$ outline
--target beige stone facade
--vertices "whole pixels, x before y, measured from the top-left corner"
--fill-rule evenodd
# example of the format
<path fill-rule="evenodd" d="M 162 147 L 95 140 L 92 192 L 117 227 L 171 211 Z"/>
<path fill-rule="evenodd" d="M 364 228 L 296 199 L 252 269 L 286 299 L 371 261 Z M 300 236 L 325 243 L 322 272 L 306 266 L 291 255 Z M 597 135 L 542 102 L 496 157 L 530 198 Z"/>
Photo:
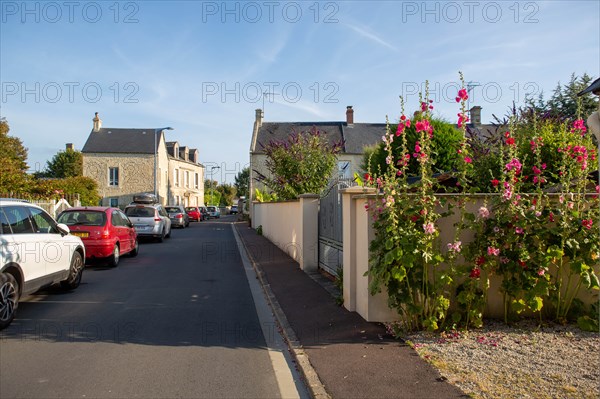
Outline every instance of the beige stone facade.
<path fill-rule="evenodd" d="M 177 142 L 166 143 L 164 133 L 158 129 L 120 129 L 102 128 L 100 119 L 96 116 L 93 129 L 82 151 L 83 157 L 83 175 L 94 179 L 97 183 L 102 205 L 124 207 L 132 201 L 135 194 L 156 192 L 160 202 L 165 205 L 204 206 L 204 166 L 198 162 L 198 150 L 182 147 L 180 152 Z M 176 144 L 174 153 L 172 143 Z"/>

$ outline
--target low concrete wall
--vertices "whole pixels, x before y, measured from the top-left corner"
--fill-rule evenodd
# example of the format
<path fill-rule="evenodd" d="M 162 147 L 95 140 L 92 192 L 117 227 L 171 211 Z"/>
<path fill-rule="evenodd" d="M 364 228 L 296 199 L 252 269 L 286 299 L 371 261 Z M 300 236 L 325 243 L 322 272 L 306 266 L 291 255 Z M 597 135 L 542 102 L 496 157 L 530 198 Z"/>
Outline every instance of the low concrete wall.
<path fill-rule="evenodd" d="M 263 235 L 291 257 L 298 262 L 302 270 L 309 272 L 317 271 L 318 265 L 318 214 L 319 196 L 312 194 L 305 194 L 300 196 L 299 200 L 291 201 L 267 203 L 253 202 L 253 209 L 252 227 L 256 229 L 261 225 Z"/>

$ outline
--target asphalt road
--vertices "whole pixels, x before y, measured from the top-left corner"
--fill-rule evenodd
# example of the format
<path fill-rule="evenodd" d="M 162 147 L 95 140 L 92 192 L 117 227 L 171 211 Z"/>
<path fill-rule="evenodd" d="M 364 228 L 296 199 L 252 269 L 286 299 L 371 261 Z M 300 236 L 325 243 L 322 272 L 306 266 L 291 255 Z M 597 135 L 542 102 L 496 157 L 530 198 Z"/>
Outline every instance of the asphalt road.
<path fill-rule="evenodd" d="M 195 398 L 204 397 L 251 398 L 306 397 L 295 371 L 284 358 L 285 350 L 264 301 L 257 297 L 258 291 L 250 268 L 244 266 L 229 222 L 235 218 L 230 216 L 217 221 L 193 223 L 185 230 L 174 230 L 171 238 L 162 243 L 143 243 L 137 258 L 123 257 L 116 270 L 96 264 L 86 268 L 81 286 L 75 291 L 66 293 L 57 288 L 47 289 L 21 302 L 17 317 L 11 326 L 0 333 L 0 398 Z"/>

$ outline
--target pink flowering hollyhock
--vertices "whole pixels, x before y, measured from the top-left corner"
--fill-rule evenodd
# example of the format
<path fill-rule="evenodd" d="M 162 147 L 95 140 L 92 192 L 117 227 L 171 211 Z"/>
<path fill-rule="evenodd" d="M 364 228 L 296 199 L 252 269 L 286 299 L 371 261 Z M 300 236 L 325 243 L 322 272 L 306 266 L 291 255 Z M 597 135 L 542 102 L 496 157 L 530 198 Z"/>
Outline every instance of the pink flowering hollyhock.
<path fill-rule="evenodd" d="M 464 159 L 465 163 L 469 163 L 468 164 L 472 163 L 472 159 L 469 157 L 465 157 Z"/>
<path fill-rule="evenodd" d="M 458 114 L 458 120 L 457 124 L 459 128 L 462 128 L 463 124 L 465 124 L 470 121 L 469 120 L 468 116 L 465 115 L 461 113 Z"/>
<path fill-rule="evenodd" d="M 415 144 L 415 152 L 417 152 L 417 153 L 421 152 L 421 149 L 419 141 L 418 140 Z"/>
<path fill-rule="evenodd" d="M 428 104 L 425 102 L 421 102 L 421 108 L 422 112 L 423 112 L 427 111 L 428 107 Z"/>
<path fill-rule="evenodd" d="M 490 212 L 488 208 L 481 206 L 483 207 L 480 207 L 478 212 L 478 216 L 483 219 L 487 219 L 490 215 Z"/>
<path fill-rule="evenodd" d="M 539 276 L 543 276 L 545 274 L 545 270 L 543 269 L 539 269 L 537 273 Z"/>
<path fill-rule="evenodd" d="M 487 250 L 488 255 L 493 256 L 498 256 L 500 252 L 501 251 L 497 248 L 492 247 L 488 247 Z"/>
<path fill-rule="evenodd" d="M 423 228 L 425 233 L 428 234 L 434 234 L 436 230 L 434 225 L 432 222 L 428 222 L 428 223 L 423 224 Z"/>
<path fill-rule="evenodd" d="M 514 169 L 515 171 L 519 171 L 522 169 L 522 165 L 518 159 L 517 158 L 513 158 L 510 162 L 505 165 L 506 170 L 510 171 Z"/>
<path fill-rule="evenodd" d="M 499 180 L 495 179 L 493 179 L 492 178 L 491 183 L 493 187 L 497 187 L 499 183 Z"/>
<path fill-rule="evenodd" d="M 573 122 L 573 126 L 571 130 L 571 133 L 575 133 L 575 132 L 579 131 L 582 137 L 585 133 L 586 133 L 587 129 L 585 126 L 584 121 L 583 119 L 578 119 Z"/>
<path fill-rule="evenodd" d="M 468 95 L 467 90 L 463 88 L 458 91 L 458 95 L 456 98 L 456 102 L 460 102 L 461 100 L 465 101 L 469 98 Z"/>
<path fill-rule="evenodd" d="M 522 227 L 518 227 L 518 225 L 515 229 L 516 234 L 522 234 L 524 233 L 524 229 Z"/>
<path fill-rule="evenodd" d="M 479 278 L 481 273 L 480 269 L 478 267 L 474 267 L 471 271 L 469 277 L 472 278 Z"/>
<path fill-rule="evenodd" d="M 535 216 L 539 218 L 542 214 L 542 212 L 540 211 L 536 211 L 535 214 Z"/>
<path fill-rule="evenodd" d="M 392 157 L 388 155 L 386 158 L 386 164 L 388 164 L 388 165 L 392 163 Z"/>
<path fill-rule="evenodd" d="M 555 221 L 554 216 L 554 215 L 551 211 L 549 215 L 549 220 L 550 222 L 554 222 Z"/>
<path fill-rule="evenodd" d="M 413 223 L 418 221 L 419 217 L 418 219 L 418 216 L 414 215 L 410 217 L 410 219 Z"/>
<path fill-rule="evenodd" d="M 593 220 L 591 219 L 585 219 L 583 220 L 582 221 L 582 226 L 588 229 L 589 230 L 591 229 L 593 224 Z"/>
<path fill-rule="evenodd" d="M 462 252 L 461 251 L 461 245 L 462 245 L 461 241 L 458 241 L 454 243 L 448 243 L 447 246 L 448 250 L 451 251 L 458 253 Z"/>

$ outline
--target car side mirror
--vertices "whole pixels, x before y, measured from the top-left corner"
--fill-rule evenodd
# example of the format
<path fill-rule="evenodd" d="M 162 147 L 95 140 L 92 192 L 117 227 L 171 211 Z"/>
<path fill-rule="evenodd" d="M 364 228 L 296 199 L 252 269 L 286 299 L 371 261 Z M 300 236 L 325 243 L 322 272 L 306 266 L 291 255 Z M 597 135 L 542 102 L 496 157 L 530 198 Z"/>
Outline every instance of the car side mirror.
<path fill-rule="evenodd" d="M 68 235 L 70 232 L 70 230 L 68 226 L 62 223 L 60 223 L 56 226 L 62 237 L 63 236 Z"/>

